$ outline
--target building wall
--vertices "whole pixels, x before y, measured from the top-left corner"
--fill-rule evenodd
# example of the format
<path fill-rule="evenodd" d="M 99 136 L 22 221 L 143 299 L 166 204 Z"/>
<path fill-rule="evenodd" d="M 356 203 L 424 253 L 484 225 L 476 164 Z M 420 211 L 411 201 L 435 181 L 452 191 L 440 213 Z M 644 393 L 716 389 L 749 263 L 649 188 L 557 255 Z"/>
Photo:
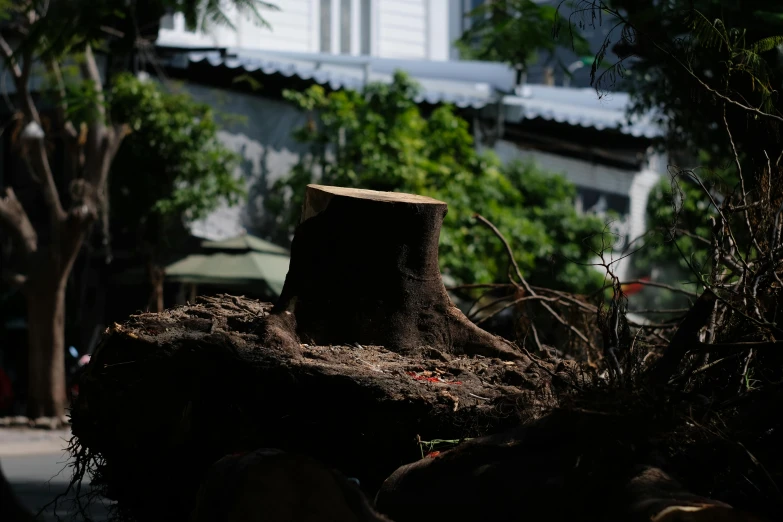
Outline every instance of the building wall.
<path fill-rule="evenodd" d="M 623 170 L 576 159 L 568 158 L 526 148 L 505 140 L 498 140 L 494 146 L 494 151 L 504 163 L 516 160 L 532 160 L 544 169 L 563 175 L 577 186 L 578 191 L 582 189 L 603 193 L 607 196 L 624 196 L 628 198 L 627 212 L 621 221 L 613 223 L 612 227 L 615 232 L 623 236 L 616 245 L 618 252 L 613 254 L 615 260 L 625 255 L 621 250 L 626 247 L 630 241 L 641 236 L 646 231 L 646 208 L 650 193 L 655 185 L 666 172 L 666 156 L 658 154 L 650 154 L 647 164 L 638 171 Z M 630 260 L 625 259 L 613 266 L 616 275 L 622 279 L 627 276 Z"/>
<path fill-rule="evenodd" d="M 394 58 L 404 58 L 421 59 L 427 56 L 427 9 L 426 0 L 380 0 L 378 4 L 379 10 L 379 20 L 378 51 L 379 55 Z"/>
<path fill-rule="evenodd" d="M 448 60 L 452 51 L 453 29 L 448 21 L 453 17 L 452 0 L 286 0 L 277 4 L 280 10 L 265 10 L 261 12 L 270 27 L 259 25 L 257 21 L 232 10 L 227 11 L 237 30 L 225 27 L 210 28 L 207 32 L 190 32 L 185 29 L 184 16 L 177 14 L 165 17 L 159 33 L 158 45 L 170 46 L 233 47 L 246 49 L 297 52 L 324 52 L 334 54 L 367 55 L 385 58 L 403 58 Z"/>
<path fill-rule="evenodd" d="M 634 172 L 600 165 L 581 160 L 569 158 L 535 150 L 523 148 L 512 142 L 504 140 L 498 140 L 493 150 L 504 163 L 517 159 L 529 159 L 534 161 L 546 170 L 563 174 L 575 185 L 594 189 L 611 194 L 625 195 L 629 194 L 632 184 Z"/>
<path fill-rule="evenodd" d="M 292 132 L 306 123 L 307 116 L 288 103 L 259 96 L 226 91 L 193 84 L 187 84 L 183 87 L 197 100 L 211 105 L 217 111 L 230 116 L 239 115 L 241 119 L 230 117 L 219 134 L 219 139 L 228 147 L 239 154 L 242 159 L 235 175 L 245 180 L 248 193 L 247 205 L 239 207 L 221 207 L 205 219 L 194 223 L 190 228 L 195 235 L 216 240 L 238 235 L 245 228 L 259 233 L 273 226 L 271 218 L 263 213 L 263 200 L 272 184 L 289 173 L 306 149 L 293 140 Z"/>

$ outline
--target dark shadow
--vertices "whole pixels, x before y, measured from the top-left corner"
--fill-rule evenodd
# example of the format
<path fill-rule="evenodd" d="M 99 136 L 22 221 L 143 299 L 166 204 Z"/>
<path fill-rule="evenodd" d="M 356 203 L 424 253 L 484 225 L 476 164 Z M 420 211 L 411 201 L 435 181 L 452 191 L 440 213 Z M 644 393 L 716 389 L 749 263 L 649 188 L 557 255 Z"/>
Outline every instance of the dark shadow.
<path fill-rule="evenodd" d="M 59 495 L 65 493 L 67 486 L 66 482 L 59 481 L 47 483 L 46 482 L 30 481 L 21 482 L 11 481 L 12 488 L 22 503 L 33 513 L 37 513 L 45 506 L 50 503 Z M 79 512 L 75 504 L 75 495 L 71 494 L 67 497 L 59 499 L 56 511 L 52 505 L 37 519 L 42 522 L 53 522 L 59 520 L 64 522 L 72 520 L 85 520 L 81 515 L 74 518 Z M 93 522 L 100 522 L 108 520 L 110 501 L 103 499 L 96 499 L 88 508 L 87 512 Z"/>

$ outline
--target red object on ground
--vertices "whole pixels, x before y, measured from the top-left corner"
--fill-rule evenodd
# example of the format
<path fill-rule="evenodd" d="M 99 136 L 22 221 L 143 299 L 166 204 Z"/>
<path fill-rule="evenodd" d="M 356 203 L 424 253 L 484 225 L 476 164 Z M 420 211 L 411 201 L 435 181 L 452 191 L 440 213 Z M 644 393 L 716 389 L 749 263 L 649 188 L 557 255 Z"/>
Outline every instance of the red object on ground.
<path fill-rule="evenodd" d="M 13 389 L 11 381 L 7 374 L 0 367 L 0 410 L 8 409 L 12 406 L 14 397 Z"/>
<path fill-rule="evenodd" d="M 650 281 L 650 276 L 646 276 L 638 279 L 639 282 L 621 285 L 621 289 L 623 293 L 627 296 L 633 295 L 641 291 L 645 287 L 644 283 Z"/>
<path fill-rule="evenodd" d="M 463 383 L 460 381 L 446 381 L 438 377 L 430 377 L 419 375 L 415 372 L 410 371 L 406 374 L 417 380 L 429 382 L 456 385 L 460 385 Z"/>

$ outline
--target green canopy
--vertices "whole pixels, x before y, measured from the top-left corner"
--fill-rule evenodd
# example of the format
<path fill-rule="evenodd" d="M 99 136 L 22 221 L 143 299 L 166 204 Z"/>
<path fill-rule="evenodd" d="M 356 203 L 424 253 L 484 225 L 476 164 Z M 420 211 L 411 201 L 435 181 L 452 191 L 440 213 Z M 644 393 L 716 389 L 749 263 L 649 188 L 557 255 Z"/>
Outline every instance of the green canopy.
<path fill-rule="evenodd" d="M 243 235 L 221 241 L 206 241 L 202 243 L 205 253 L 190 255 L 166 267 L 166 278 L 171 281 L 183 283 L 201 284 L 254 286 L 260 284 L 266 284 L 277 296 L 281 292 L 288 270 L 290 258 L 286 249 L 250 235 Z"/>

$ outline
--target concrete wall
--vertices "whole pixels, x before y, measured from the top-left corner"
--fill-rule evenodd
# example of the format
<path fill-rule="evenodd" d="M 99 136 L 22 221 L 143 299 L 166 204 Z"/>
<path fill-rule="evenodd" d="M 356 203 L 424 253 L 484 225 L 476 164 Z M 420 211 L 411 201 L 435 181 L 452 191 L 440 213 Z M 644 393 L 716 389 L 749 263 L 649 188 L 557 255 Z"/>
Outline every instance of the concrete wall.
<path fill-rule="evenodd" d="M 515 160 L 532 160 L 544 169 L 563 175 L 579 188 L 594 190 L 610 195 L 627 196 L 629 200 L 628 212 L 621 220 L 613 223 L 612 228 L 614 232 L 624 237 L 616 244 L 619 249 L 644 233 L 646 229 L 646 207 L 651 190 L 666 172 L 666 156 L 651 153 L 645 166 L 638 171 L 624 170 L 525 148 L 509 141 L 499 140 L 495 144 L 493 150 L 504 163 Z M 630 264 L 625 258 L 614 266 L 615 273 L 622 279 L 626 276 Z M 623 252 L 619 251 L 613 254 L 614 259 L 622 258 Z"/>
<path fill-rule="evenodd" d="M 229 116 L 228 122 L 218 135 L 222 142 L 243 157 L 236 174 L 245 180 L 248 192 L 248 201 L 246 205 L 232 208 L 222 207 L 205 219 L 193 224 L 192 229 L 194 234 L 212 239 L 222 239 L 239 234 L 244 228 L 259 229 L 270 226 L 269 217 L 263 215 L 263 200 L 273 182 L 288 174 L 306 149 L 294 141 L 291 135 L 293 131 L 306 123 L 306 115 L 286 102 L 191 84 L 185 84 L 184 88 L 197 100 L 211 105 L 218 111 Z M 235 121 L 234 115 L 241 116 L 241 121 Z"/>

